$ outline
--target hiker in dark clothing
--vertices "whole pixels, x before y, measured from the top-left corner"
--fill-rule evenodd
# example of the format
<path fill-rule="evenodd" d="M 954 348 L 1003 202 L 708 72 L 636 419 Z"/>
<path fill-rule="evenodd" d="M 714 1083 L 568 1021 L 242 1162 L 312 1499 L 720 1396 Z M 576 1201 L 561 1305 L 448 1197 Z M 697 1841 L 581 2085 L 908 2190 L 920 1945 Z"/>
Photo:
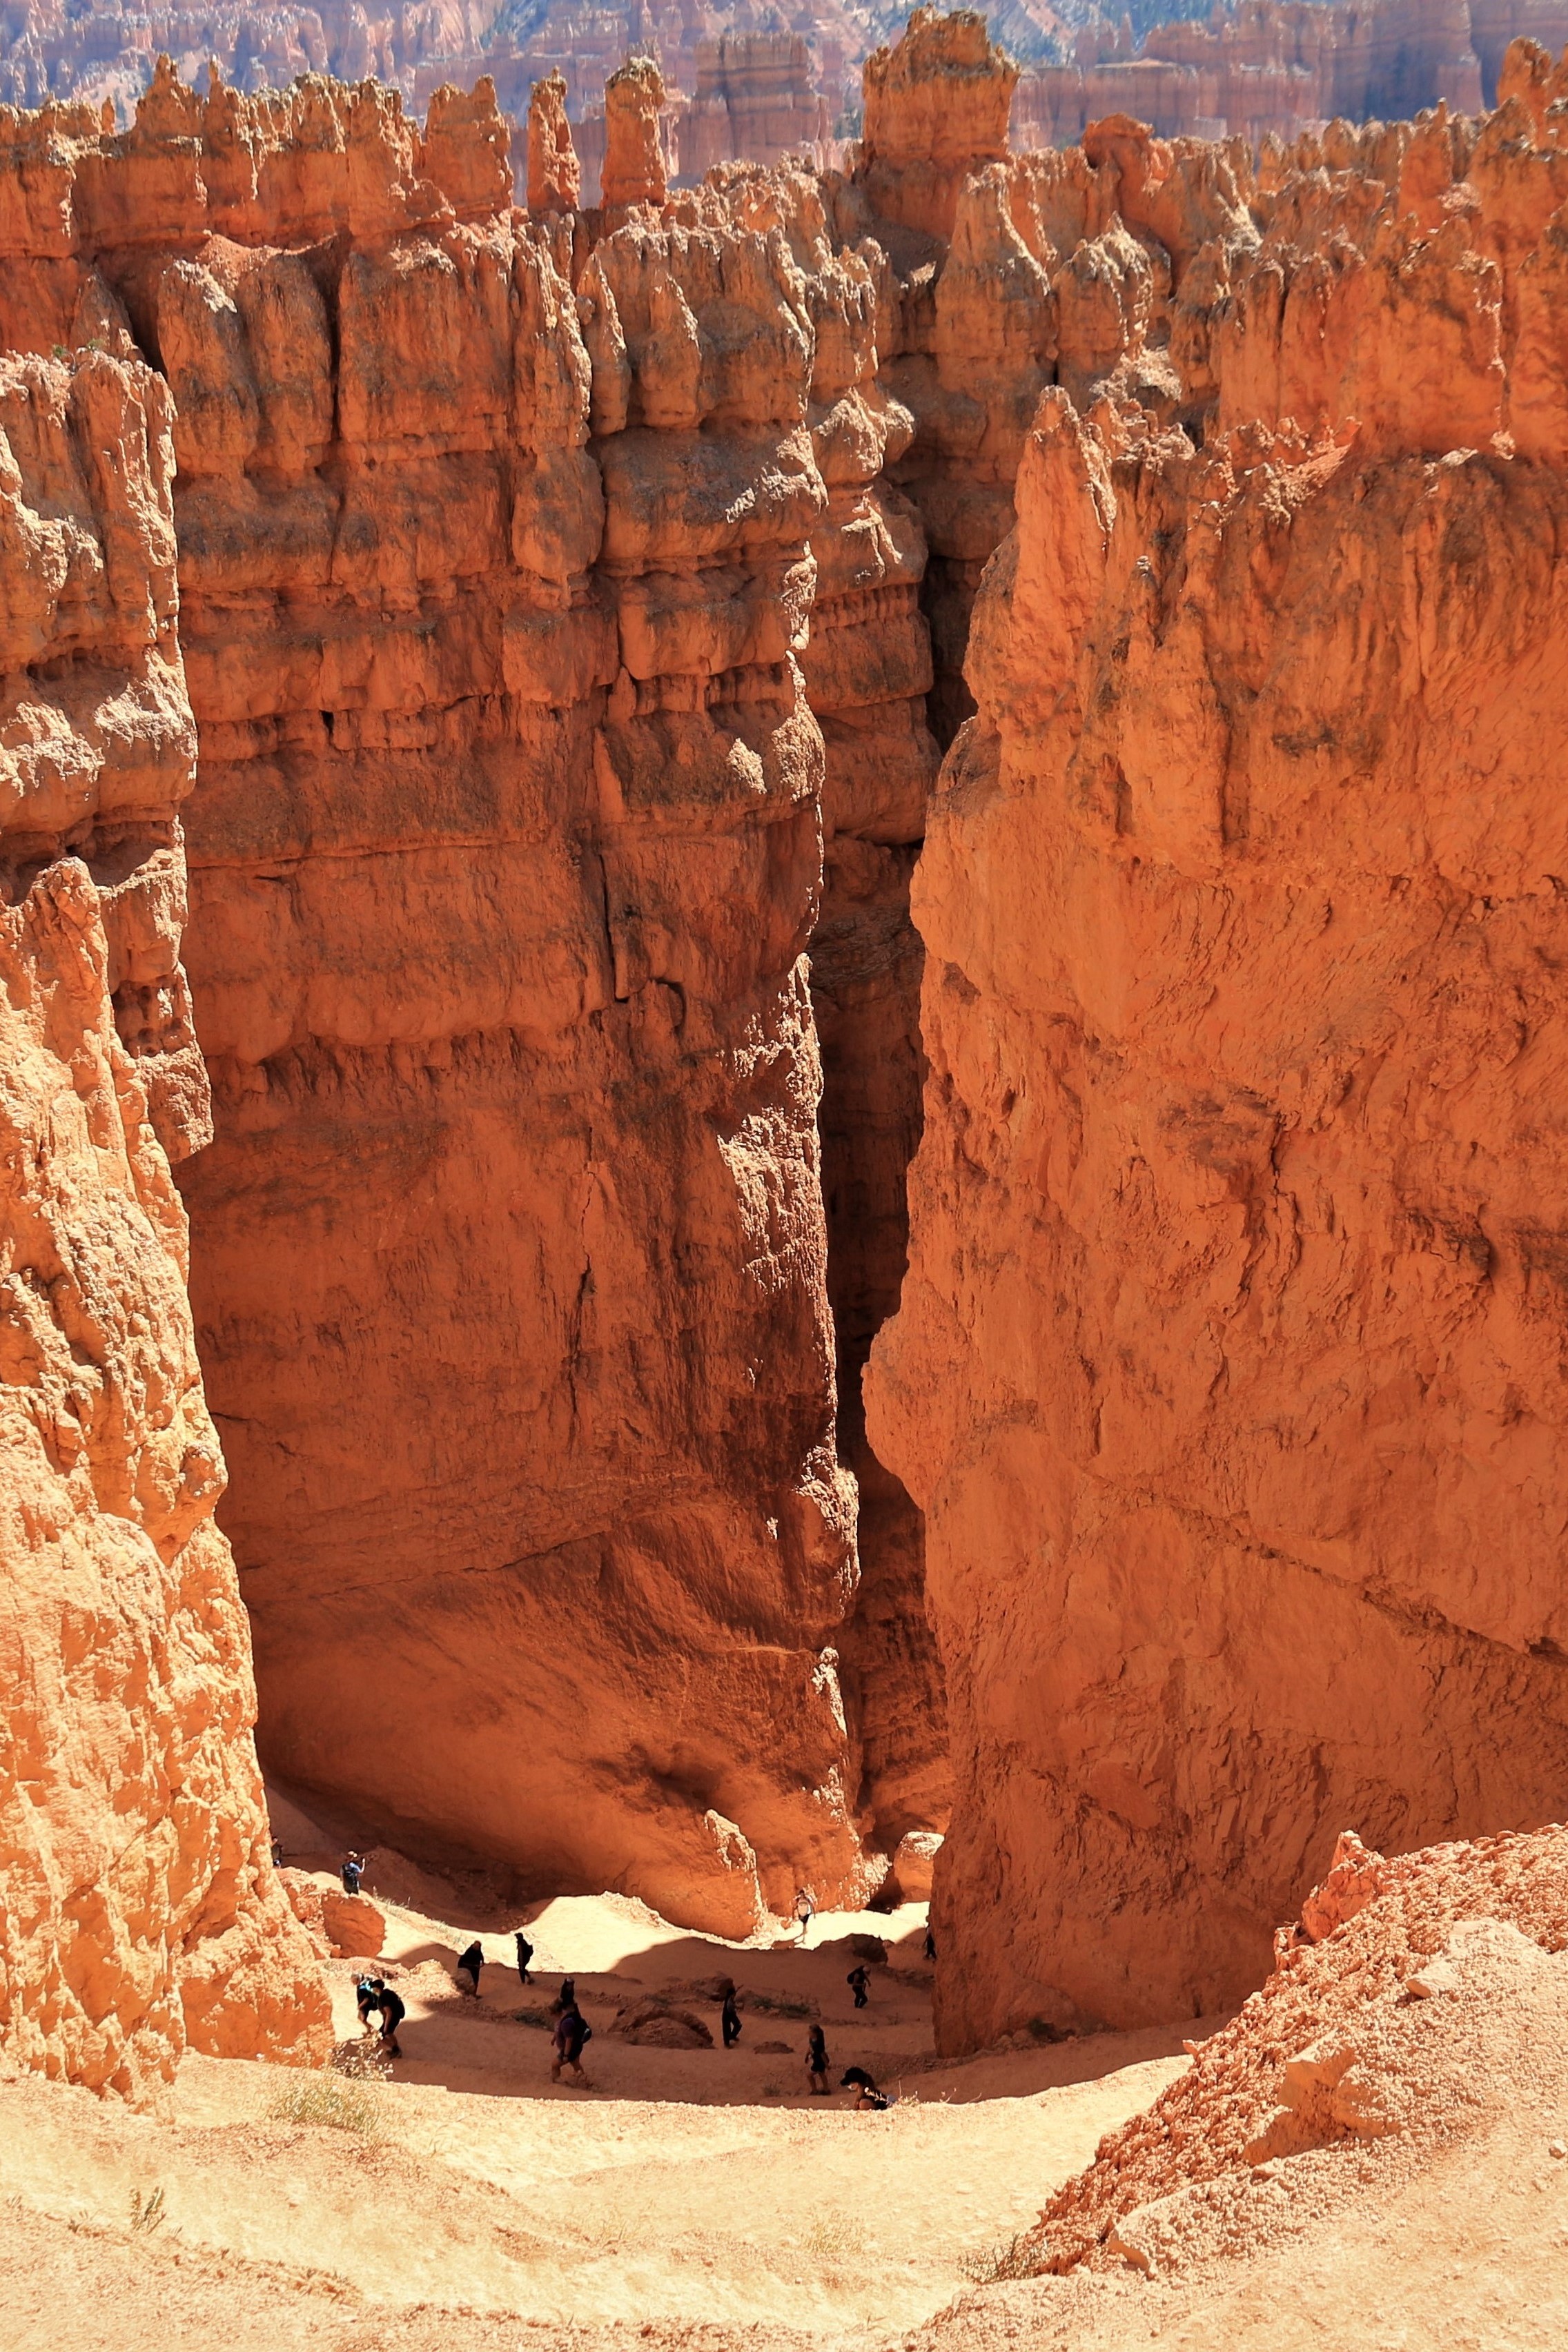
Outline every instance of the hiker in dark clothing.
<path fill-rule="evenodd" d="M 886 2111 L 890 2103 L 887 2095 L 880 2092 L 873 2079 L 863 2067 L 854 2066 L 846 2070 L 841 2079 L 841 2086 L 855 2089 L 857 2095 L 854 2103 L 856 2111 Z"/>
<path fill-rule="evenodd" d="M 831 2062 L 826 2044 L 824 2028 L 819 2024 L 813 2024 L 809 2029 L 805 2063 L 808 2075 L 808 2086 L 810 2094 L 825 2095 L 829 2094 L 827 2076 Z"/>
<path fill-rule="evenodd" d="M 463 1952 L 457 1965 L 456 1980 L 460 1990 L 477 1997 L 479 1993 L 480 1974 L 485 1958 L 480 1944 L 476 1938 Z"/>
<path fill-rule="evenodd" d="M 379 2001 L 382 2021 L 379 2047 L 381 2053 L 390 2059 L 399 2058 L 403 2055 L 397 2039 L 397 2029 L 406 2013 L 405 2005 L 393 1989 L 382 1983 L 380 1987 Z"/>
<path fill-rule="evenodd" d="M 341 1874 L 344 1892 L 351 1896 L 358 1896 L 365 1865 L 363 1857 L 353 1851 L 345 1856 L 342 1865 Z"/>
<path fill-rule="evenodd" d="M 936 1946 L 932 1928 L 928 1925 L 924 1938 L 924 1954 L 926 1958 L 934 1963 L 936 1957 Z"/>
<path fill-rule="evenodd" d="M 582 2051 L 593 2030 L 580 2014 L 574 1998 L 562 2011 L 557 2020 L 553 2039 L 554 2054 L 551 2069 L 551 2082 L 558 2084 L 563 2067 L 570 2069 L 581 2088 L 589 2089 L 593 2087 L 584 2073 L 581 2063 Z"/>
<path fill-rule="evenodd" d="M 384 1980 L 376 1977 L 363 1975 L 356 1981 L 356 1998 L 359 2019 L 363 2032 L 368 2032 L 371 2012 L 381 2011 Z"/>
<path fill-rule="evenodd" d="M 517 1970 L 521 1985 L 528 1987 L 531 1982 L 529 1971 L 534 1952 L 534 1948 L 521 1928 L 515 1932 Z"/>
<path fill-rule="evenodd" d="M 284 1860 L 284 1851 L 281 1840 L 275 1836 L 271 1839 L 270 1846 L 271 1857 L 274 1867 L 282 1867 Z"/>
<path fill-rule="evenodd" d="M 742 2027 L 737 2005 L 734 1985 L 731 1982 L 722 1996 L 721 2022 L 722 2043 L 726 2050 L 731 2048 L 741 2037 Z"/>
<path fill-rule="evenodd" d="M 868 1982 L 867 1967 L 862 1963 L 856 1966 L 847 1975 L 846 1980 L 853 1992 L 855 2008 L 858 2010 L 868 2006 Z"/>

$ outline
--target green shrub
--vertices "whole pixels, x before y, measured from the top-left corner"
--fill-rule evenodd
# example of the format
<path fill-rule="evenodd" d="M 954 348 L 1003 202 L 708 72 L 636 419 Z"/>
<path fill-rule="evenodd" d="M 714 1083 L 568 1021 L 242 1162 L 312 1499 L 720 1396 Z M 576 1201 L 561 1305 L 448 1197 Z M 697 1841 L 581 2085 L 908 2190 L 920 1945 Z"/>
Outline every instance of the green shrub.
<path fill-rule="evenodd" d="M 138 2189 L 132 2190 L 131 2198 L 130 2227 L 132 2233 L 150 2237 L 161 2228 L 166 2219 L 164 2194 L 162 2186 L 153 2188 L 150 2193 Z"/>
<path fill-rule="evenodd" d="M 1038 2273 L 1038 2259 L 1029 2245 L 1029 2231 L 1024 2231 L 986 2250 L 962 2256 L 958 2266 L 962 2275 L 974 2284 L 983 2285 L 1033 2277 Z"/>
<path fill-rule="evenodd" d="M 380 2137 L 383 2121 L 380 2098 L 367 2082 L 346 2079 L 331 2070 L 300 2074 L 275 2094 L 268 2110 L 271 2120 L 302 2126 L 324 2126 L 355 2133 L 370 2140 Z"/>

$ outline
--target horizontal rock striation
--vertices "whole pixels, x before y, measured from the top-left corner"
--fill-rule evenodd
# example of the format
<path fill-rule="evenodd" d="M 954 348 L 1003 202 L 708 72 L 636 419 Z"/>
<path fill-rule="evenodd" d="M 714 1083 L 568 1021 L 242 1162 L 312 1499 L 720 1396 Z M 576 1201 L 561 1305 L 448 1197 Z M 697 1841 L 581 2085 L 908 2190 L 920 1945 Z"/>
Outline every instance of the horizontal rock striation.
<path fill-rule="evenodd" d="M 139 363 L 84 351 L 68 362 L 10 355 L 0 361 L 0 1108 L 5 1171 L 0 1233 L 0 2039 L 10 2062 L 142 2100 L 172 2075 L 181 2052 L 321 2059 L 331 2046 L 330 2003 L 272 1869 L 251 1730 L 256 1706 L 247 1633 L 229 1549 L 212 1517 L 226 1471 L 203 1392 L 186 1293 L 186 1221 L 168 1164 L 210 1133 L 205 1081 L 179 958 L 186 892 L 179 808 L 191 786 L 195 738 L 177 639 L 169 400 L 162 379 Z"/>
<path fill-rule="evenodd" d="M 938 1891 L 942 2038 L 973 2042 L 1028 2018 L 1143 2020 L 1230 2004 L 1262 1973 L 1271 1920 L 1294 1909 L 1343 1817 L 1388 1851 L 1548 1816 L 1568 1770 L 1568 1625 L 1560 1563 L 1563 1313 L 1552 1267 L 1568 1213 L 1557 1096 L 1562 825 L 1545 746 L 1563 733 L 1568 429 L 1559 286 L 1568 170 L 1552 110 L 1564 76 L 1522 46 L 1505 63 L 1498 113 L 1305 140 L 1249 185 L 1243 159 L 1102 125 L 1081 158 L 1050 159 L 1057 184 L 1118 173 L 1120 222 L 1057 278 L 1058 372 L 1026 441 L 1013 533 L 977 600 L 967 673 L 979 709 L 949 752 L 914 892 L 927 960 L 921 1035 L 931 1062 L 904 1306 L 872 1358 L 870 1437 L 927 1512 L 931 1590 L 948 1673 L 958 1788 Z M 1118 362 L 1109 331 L 1075 383 L 1061 327 L 1068 295 L 1110 329 L 1109 289 L 1136 331 Z"/>

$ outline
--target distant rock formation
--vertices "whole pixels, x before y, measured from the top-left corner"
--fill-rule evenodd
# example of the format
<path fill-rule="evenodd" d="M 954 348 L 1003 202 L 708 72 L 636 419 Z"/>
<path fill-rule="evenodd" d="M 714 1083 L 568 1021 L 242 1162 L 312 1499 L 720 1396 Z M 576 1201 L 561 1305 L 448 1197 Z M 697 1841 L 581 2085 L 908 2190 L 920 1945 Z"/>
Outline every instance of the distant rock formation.
<path fill-rule="evenodd" d="M 1121 111 L 1144 120 L 1162 135 L 1243 136 L 1254 143 L 1336 118 L 1400 120 L 1445 101 L 1452 110 L 1472 112 L 1495 103 L 1503 53 L 1514 37 L 1531 37 L 1557 48 L 1568 42 L 1568 0 L 1238 0 L 1238 5 L 1208 18 L 1156 25 L 1134 52 L 1112 16 L 1079 33 L 1070 65 L 1032 67 L 1021 79 L 1014 114 L 1015 144 L 1069 146 L 1100 116 Z"/>
<path fill-rule="evenodd" d="M 815 89 L 807 43 L 800 33 L 726 31 L 698 48 L 696 91 L 680 113 L 677 134 L 681 177 L 689 182 L 700 180 L 712 166 L 735 158 L 769 166 L 795 154 L 825 164 L 833 122 L 826 100 Z"/>

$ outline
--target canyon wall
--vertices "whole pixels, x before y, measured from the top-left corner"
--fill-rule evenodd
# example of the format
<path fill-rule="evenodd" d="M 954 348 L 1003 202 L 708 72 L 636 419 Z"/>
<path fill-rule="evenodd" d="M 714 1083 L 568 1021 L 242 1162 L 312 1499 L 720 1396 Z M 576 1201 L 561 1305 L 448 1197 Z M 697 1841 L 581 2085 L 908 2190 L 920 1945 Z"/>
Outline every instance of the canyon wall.
<path fill-rule="evenodd" d="M 1215 2007 L 1244 1991 L 1345 1819 L 1390 1849 L 1557 1811 L 1568 1749 L 1557 1534 L 1560 1177 L 1552 1118 L 1558 820 L 1533 748 L 1558 729 L 1565 391 L 1563 69 L 1516 47 L 1495 116 L 1329 131 L 1263 156 L 1107 119 L 1063 152 L 1008 152 L 1015 68 L 973 15 L 924 12 L 867 68 L 867 139 L 850 173 L 730 166 L 671 193 L 658 70 L 637 59 L 606 89 L 603 206 L 581 209 L 559 81 L 536 92 L 525 214 L 492 89 L 440 94 L 421 133 L 375 84 L 200 100 L 163 70 L 125 134 L 81 107 L 0 119 L 0 341 L 171 404 L 184 672 L 198 734 L 183 989 L 173 784 L 160 802 L 166 916 L 103 983 L 167 1139 L 195 1140 L 211 1067 L 214 1141 L 182 1164 L 198 1339 L 234 1481 L 223 1509 L 253 1622 L 268 1760 L 423 1859 L 510 1868 L 519 1893 L 623 1886 L 685 1922 L 743 1936 L 793 1900 L 863 1901 L 901 1835 L 953 1819 L 935 1895 L 942 2040 Z M 232 1619 L 232 1780 L 247 1781 L 243 1632 Z M 271 1899 L 262 1867 L 233 1895 L 237 1932 Z"/>
<path fill-rule="evenodd" d="M 190 971 L 214 1091 L 216 1140 L 181 1175 L 195 1235 L 192 1299 L 235 1482 L 225 1509 L 254 1627 L 268 1762 L 289 1781 L 334 1794 L 416 1854 L 510 1865 L 524 1890 L 626 1885 L 679 1919 L 742 1935 L 807 1884 L 822 1903 L 861 1901 L 885 1868 L 861 1848 L 940 1816 L 941 1685 L 919 1606 L 919 1522 L 889 1478 L 887 1573 L 856 1620 L 855 1488 L 838 1466 L 816 1108 L 822 1082 L 804 951 L 821 903 L 824 750 L 799 667 L 809 660 L 835 740 L 829 820 L 851 880 L 839 957 L 842 1093 L 883 1091 L 879 1134 L 848 1142 L 840 1222 L 868 1235 L 853 1373 L 901 1272 L 902 1183 L 918 1092 L 908 871 L 931 774 L 919 524 L 880 473 L 910 422 L 879 390 L 873 266 L 832 247 L 814 184 L 767 173 L 667 204 L 657 72 L 634 62 L 607 90 L 606 211 L 574 215 L 560 125 L 538 124 L 539 220 L 512 211 L 510 143 L 489 91 L 443 97 L 420 136 L 387 91 L 307 81 L 283 98 L 196 97 L 162 70 L 130 133 L 104 134 L 83 109 L 10 123 L 12 247 L 31 257 L 10 340 L 45 349 L 94 327 L 157 362 L 173 393 L 183 641 L 200 759 L 190 811 Z M 819 582 L 826 634 L 806 647 Z"/>
<path fill-rule="evenodd" d="M 790 155 L 815 154 L 819 161 L 832 127 L 826 104 L 814 88 L 807 43 L 800 33 L 734 31 L 703 41 L 696 53 L 696 90 L 680 113 L 677 135 L 680 172 L 685 180 L 700 180 L 714 165 L 734 158 L 767 166 Z"/>
<path fill-rule="evenodd" d="M 172 2074 L 181 2051 L 321 2059 L 331 2043 L 328 1995 L 272 1870 L 251 1729 L 256 1707 L 247 1634 L 230 1553 L 212 1516 L 226 1474 L 203 1391 L 186 1295 L 187 1225 L 169 1166 L 210 1133 L 205 1081 L 179 958 L 186 882 L 178 810 L 191 785 L 195 738 L 177 640 L 168 398 L 162 380 L 136 361 L 83 349 L 71 360 L 0 359 L 0 1114 L 5 1168 L 0 1240 L 0 1515 L 5 1572 L 0 1587 L 0 2037 L 10 2062 L 143 2099 Z"/>
<path fill-rule="evenodd" d="M 1290 1913 L 1345 1821 L 1390 1850 L 1560 1814 L 1568 1759 L 1563 1231 L 1563 821 L 1552 754 L 1568 722 L 1568 345 L 1562 331 L 1568 158 L 1558 140 L 1568 71 L 1522 46 L 1509 56 L 1500 112 L 1303 141 L 1253 185 L 1246 156 L 1102 125 L 1088 153 L 1009 166 L 1014 220 L 1115 206 L 1094 274 L 1078 250 L 1050 270 L 1058 355 L 1017 477 L 1017 523 L 977 598 L 967 670 L 979 709 L 948 753 L 915 886 L 929 1077 L 902 1309 L 872 1354 L 869 1435 L 921 1504 L 953 1726 L 955 1812 L 936 1894 L 942 2037 L 961 2045 L 1028 2021 L 1129 2022 L 1230 2004 L 1264 1973 L 1271 1921 Z M 1090 295 L 1102 334 L 1088 373 L 1067 348 L 1068 312 Z"/>

